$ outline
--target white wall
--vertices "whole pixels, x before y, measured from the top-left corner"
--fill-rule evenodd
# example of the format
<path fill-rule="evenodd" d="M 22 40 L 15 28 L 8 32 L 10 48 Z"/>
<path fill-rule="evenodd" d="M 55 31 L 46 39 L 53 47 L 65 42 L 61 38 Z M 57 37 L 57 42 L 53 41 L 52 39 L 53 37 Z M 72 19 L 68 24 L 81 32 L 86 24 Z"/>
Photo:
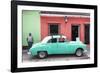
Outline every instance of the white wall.
<path fill-rule="evenodd" d="M 10 40 L 11 30 L 10 32 L 11 27 L 10 24 L 11 26 L 10 21 L 11 23 L 10 19 L 11 15 L 10 10 L 10 0 L 0 0 L 0 10 L 1 8 L 0 13 L 0 73 L 9 73 L 10 71 L 10 57 L 11 51 L 10 53 L 11 48 L 9 47 L 11 47 Z M 97 6 L 99 6 L 98 10 L 99 8 L 98 13 L 99 13 L 98 16 L 99 16 L 98 19 L 100 19 L 100 1 L 98 0 L 32 0 L 35 1 L 41 1 L 50 2 L 67 3 L 82 4 L 99 5 Z M 53 73 L 51 72 L 60 73 L 65 73 L 63 72 L 68 73 L 99 73 L 100 71 L 100 66 L 98 68 L 91 68 L 77 69 L 64 70 L 46 71 L 42 71 L 39 73 Z M 100 56 L 100 44 L 98 47 L 98 53 L 99 53 L 98 55 Z M 99 66 L 100 64 L 100 57 L 98 58 Z M 98 29 L 99 27 L 98 31 L 100 31 L 100 25 L 98 25 Z M 98 41 L 99 44 L 100 42 L 100 38 L 98 38 L 99 43 Z M 99 32 L 98 37 L 100 37 L 100 33 Z M 100 24 L 100 22 L 97 23 Z M 29 73 L 28 71 L 27 73 Z M 30 73 L 32 73 L 31 71 Z"/>

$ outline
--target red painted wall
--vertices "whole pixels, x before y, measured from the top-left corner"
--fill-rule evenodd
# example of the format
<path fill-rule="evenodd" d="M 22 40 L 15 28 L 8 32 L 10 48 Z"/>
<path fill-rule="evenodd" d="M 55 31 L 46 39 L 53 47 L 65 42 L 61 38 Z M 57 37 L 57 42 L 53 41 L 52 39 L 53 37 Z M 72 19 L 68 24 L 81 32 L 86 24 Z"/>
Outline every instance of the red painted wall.
<path fill-rule="evenodd" d="M 59 23 L 60 27 L 60 31 L 59 29 L 60 34 L 66 35 L 65 36 L 69 39 L 67 40 L 71 40 L 71 27 L 72 25 L 76 25 L 79 24 L 80 28 L 80 33 L 79 31 L 80 39 L 80 40 L 84 42 L 84 25 L 85 23 L 89 23 L 90 22 L 90 18 L 74 17 L 68 17 L 67 20 L 68 20 L 67 23 L 65 23 L 64 18 L 65 17 L 61 17 L 49 16 L 41 16 L 41 39 L 42 39 L 47 36 L 49 32 L 49 28 L 48 24 L 51 23 Z"/>

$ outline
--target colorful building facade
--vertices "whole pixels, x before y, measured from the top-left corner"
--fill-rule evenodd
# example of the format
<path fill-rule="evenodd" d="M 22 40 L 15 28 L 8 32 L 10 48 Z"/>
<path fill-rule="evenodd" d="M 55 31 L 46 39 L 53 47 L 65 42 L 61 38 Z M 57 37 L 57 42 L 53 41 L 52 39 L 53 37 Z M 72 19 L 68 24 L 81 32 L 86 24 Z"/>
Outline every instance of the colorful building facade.
<path fill-rule="evenodd" d="M 33 36 L 34 40 L 35 43 L 39 42 L 45 37 L 49 35 L 61 34 L 66 36 L 69 41 L 72 41 L 70 40 L 75 41 L 77 36 L 78 37 L 79 37 L 82 42 L 88 44 L 89 44 L 89 40 L 90 26 L 90 17 L 88 16 L 91 16 L 87 13 L 75 13 L 67 12 L 69 13 L 61 12 L 56 12 L 40 11 L 25 11 L 24 9 L 23 14 L 23 38 L 22 36 L 23 40 L 23 44 L 24 46 L 27 45 L 26 39 L 28 35 L 28 33 L 30 33 L 31 32 Z"/>

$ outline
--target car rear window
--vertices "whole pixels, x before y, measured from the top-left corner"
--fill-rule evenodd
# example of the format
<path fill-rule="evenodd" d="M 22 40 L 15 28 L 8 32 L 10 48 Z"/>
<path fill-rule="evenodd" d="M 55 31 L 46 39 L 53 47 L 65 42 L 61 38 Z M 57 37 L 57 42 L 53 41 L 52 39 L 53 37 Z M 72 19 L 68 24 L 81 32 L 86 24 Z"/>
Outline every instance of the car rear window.
<path fill-rule="evenodd" d="M 57 38 L 53 38 L 49 40 L 48 43 L 56 43 L 57 42 Z"/>

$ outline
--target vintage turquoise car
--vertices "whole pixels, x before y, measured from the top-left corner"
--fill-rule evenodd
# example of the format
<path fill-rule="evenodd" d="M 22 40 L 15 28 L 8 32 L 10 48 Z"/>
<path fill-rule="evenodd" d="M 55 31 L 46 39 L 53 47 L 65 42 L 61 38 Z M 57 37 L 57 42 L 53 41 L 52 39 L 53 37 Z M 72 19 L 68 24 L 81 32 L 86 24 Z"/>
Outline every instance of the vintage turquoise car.
<path fill-rule="evenodd" d="M 48 36 L 44 38 L 41 42 L 34 44 L 32 46 L 29 50 L 28 54 L 30 54 L 32 56 L 37 56 L 39 58 L 45 58 L 49 55 L 54 54 L 75 54 L 77 56 L 83 56 L 83 54 L 87 52 L 87 48 L 85 44 L 83 44 L 77 37 L 76 41 L 68 41 L 66 37 L 62 35 L 55 35 L 51 36 Z"/>

